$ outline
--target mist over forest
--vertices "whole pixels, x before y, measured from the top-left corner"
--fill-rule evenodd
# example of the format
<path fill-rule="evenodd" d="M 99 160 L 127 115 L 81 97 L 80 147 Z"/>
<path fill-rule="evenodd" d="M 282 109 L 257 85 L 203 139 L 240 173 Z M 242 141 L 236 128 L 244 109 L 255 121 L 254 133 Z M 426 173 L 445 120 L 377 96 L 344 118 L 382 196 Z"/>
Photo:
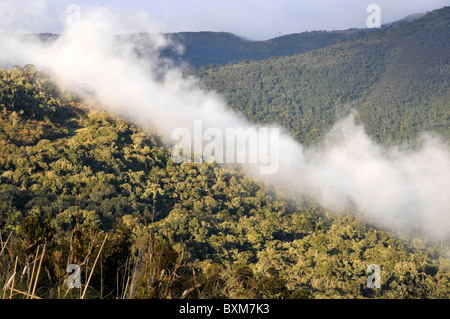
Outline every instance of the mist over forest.
<path fill-rule="evenodd" d="M 224 32 L 141 33 L 117 34 L 118 17 L 100 9 L 85 11 L 80 24 L 62 34 L 0 34 L 0 73 L 0 283 L 2 298 L 124 298 L 188 299 L 247 298 L 259 299 L 370 298 L 394 299 L 417 298 L 448 298 L 450 287 L 450 167 L 449 132 L 450 100 L 449 35 L 450 7 L 446 7 L 376 29 L 304 32 L 255 42 Z M 205 130 L 278 128 L 280 132 L 269 148 L 277 151 L 276 172 L 260 174 L 266 163 L 217 163 L 199 159 L 194 148 L 191 162 L 174 162 L 174 131 L 181 128 L 195 138 L 195 121 L 201 121 Z M 75 289 L 68 284 L 68 265 L 78 265 L 82 272 L 92 274 Z M 367 266 L 374 264 L 381 268 L 381 288 L 369 288 Z M 255 130 L 260 140 L 265 130 Z"/>

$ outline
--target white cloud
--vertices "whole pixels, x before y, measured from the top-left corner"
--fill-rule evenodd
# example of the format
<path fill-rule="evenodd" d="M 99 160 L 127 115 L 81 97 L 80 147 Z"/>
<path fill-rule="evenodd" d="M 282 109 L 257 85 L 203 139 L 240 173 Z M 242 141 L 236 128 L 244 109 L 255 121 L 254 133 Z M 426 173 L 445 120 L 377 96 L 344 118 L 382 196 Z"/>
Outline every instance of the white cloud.
<path fill-rule="evenodd" d="M 38 0 L 34 1 L 30 0 L 2 0 L 0 3 L 0 31 L 5 32 L 19 32 L 17 33 L 27 32 L 44 22 L 47 16 L 46 10 L 47 6 L 47 0 Z"/>

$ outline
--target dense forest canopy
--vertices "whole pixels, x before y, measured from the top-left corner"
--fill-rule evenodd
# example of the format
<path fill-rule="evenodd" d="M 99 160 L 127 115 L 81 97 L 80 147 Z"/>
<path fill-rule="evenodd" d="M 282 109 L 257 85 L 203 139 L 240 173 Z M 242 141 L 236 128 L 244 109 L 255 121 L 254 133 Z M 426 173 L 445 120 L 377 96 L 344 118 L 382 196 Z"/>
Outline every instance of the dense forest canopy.
<path fill-rule="evenodd" d="M 384 27 L 344 41 L 309 52 L 282 57 L 274 57 L 260 61 L 247 61 L 229 64 L 225 66 L 202 66 L 194 73 L 202 79 L 205 86 L 224 95 L 231 107 L 240 111 L 255 123 L 278 123 L 289 130 L 302 144 L 312 144 L 319 141 L 337 119 L 351 109 L 355 109 L 359 120 L 373 139 L 386 145 L 411 142 L 423 131 L 435 133 L 447 139 L 450 137 L 449 125 L 450 115 L 450 80 L 449 56 L 450 7 L 444 7 L 415 20 Z"/>
<path fill-rule="evenodd" d="M 13 269 L 27 269 L 21 279 L 15 276 L 14 291 L 29 292 L 33 282 L 30 273 L 32 262 L 42 255 L 42 265 L 35 295 L 46 298 L 80 297 L 82 289 L 68 289 L 64 283 L 67 264 L 79 264 L 83 272 L 94 271 L 84 298 L 177 298 L 190 291 L 185 297 L 208 298 L 262 298 L 379 297 L 388 298 L 431 297 L 440 298 L 448 296 L 450 260 L 442 257 L 447 246 L 445 242 L 430 244 L 422 239 L 402 240 L 393 234 L 376 228 L 358 218 L 358 212 L 350 208 L 344 215 L 331 215 L 312 202 L 299 202 L 284 195 L 278 190 L 254 181 L 237 167 L 220 167 L 213 164 L 172 164 L 169 150 L 161 143 L 157 135 L 143 131 L 127 121 L 102 112 L 85 110 L 77 99 L 58 90 L 48 77 L 29 66 L 0 71 L 1 140 L 0 151 L 0 224 L 4 249 L 0 257 L 0 284 L 8 287 Z M 366 288 L 367 266 L 374 262 L 382 267 L 382 289 Z M 101 254 L 101 263 L 94 267 L 93 262 Z M 13 291 L 3 290 L 3 296 L 9 296 Z"/>
<path fill-rule="evenodd" d="M 254 180 L 239 167 L 204 163 L 173 163 L 169 149 L 155 132 L 144 130 L 127 120 L 96 108 L 88 108 L 80 98 L 59 88 L 49 75 L 30 64 L 0 70 L 0 293 L 3 298 L 376 298 L 448 298 L 450 289 L 450 258 L 448 237 L 435 242 L 416 234 L 401 235 L 375 226 L 350 205 L 341 214 L 334 214 L 319 206 L 314 200 L 293 198 L 277 188 Z M 223 94 L 233 108 L 239 110 L 254 123 L 280 123 L 305 145 L 315 144 L 329 129 L 341 113 L 354 108 L 369 134 L 379 143 L 388 144 L 413 140 L 423 129 L 449 138 L 449 10 L 448 6 L 410 22 L 400 23 L 369 32 L 351 32 L 343 38 L 333 33 L 301 34 L 270 42 L 311 36 L 313 40 L 303 52 L 289 52 L 272 47 L 264 51 L 262 43 L 257 43 L 253 49 L 233 48 L 234 55 L 214 57 L 216 63 L 227 63 L 248 53 L 245 59 L 222 66 L 212 65 L 189 71 L 201 77 L 204 86 Z M 79 265 L 82 275 L 81 288 L 69 289 L 67 266 L 71 264 Z M 367 287 L 368 268 L 372 263 L 381 267 L 381 288 L 373 289 Z M 240 43 L 244 40 L 223 34 L 230 43 Z M 183 34 L 184 39 L 205 36 L 201 34 Z M 286 48 L 293 48 L 288 40 Z"/>

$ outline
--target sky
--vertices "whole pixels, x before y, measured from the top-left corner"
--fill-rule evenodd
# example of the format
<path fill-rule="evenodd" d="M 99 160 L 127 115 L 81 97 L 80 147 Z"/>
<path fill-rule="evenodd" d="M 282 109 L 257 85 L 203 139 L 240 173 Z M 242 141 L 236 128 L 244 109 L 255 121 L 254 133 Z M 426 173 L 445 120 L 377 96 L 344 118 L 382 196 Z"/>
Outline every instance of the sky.
<path fill-rule="evenodd" d="M 80 8 L 80 19 L 83 19 L 83 10 L 91 6 L 104 7 L 120 17 L 124 29 L 116 31 L 120 33 L 135 32 L 223 31 L 233 33 L 251 40 L 265 40 L 281 35 L 317 30 L 340 30 L 366 27 L 366 21 L 370 14 L 366 11 L 369 4 L 377 4 L 380 8 L 381 24 L 389 23 L 415 13 L 430 11 L 450 5 L 450 0 L 256 0 L 152 0 L 148 1 L 128 0 L 93 1 L 81 0 L 0 0 L 0 32 L 35 33 L 43 32 L 60 33 L 64 32 L 68 15 L 67 11 L 68 5 L 75 4 Z"/>

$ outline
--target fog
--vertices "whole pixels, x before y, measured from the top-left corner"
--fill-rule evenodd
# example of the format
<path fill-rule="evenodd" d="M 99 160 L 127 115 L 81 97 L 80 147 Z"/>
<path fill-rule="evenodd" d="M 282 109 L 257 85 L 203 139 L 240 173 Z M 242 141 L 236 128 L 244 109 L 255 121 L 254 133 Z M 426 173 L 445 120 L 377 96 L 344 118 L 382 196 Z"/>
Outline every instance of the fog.
<path fill-rule="evenodd" d="M 379 225 L 405 231 L 419 228 L 432 238 L 438 239 L 450 234 L 450 153 L 448 147 L 437 137 L 425 132 L 418 142 L 422 145 L 415 152 L 403 151 L 399 148 L 385 149 L 372 141 L 361 126 L 356 124 L 353 113 L 338 121 L 319 146 L 304 148 L 282 129 L 277 143 L 270 146 L 279 150 L 279 168 L 275 174 L 261 174 L 258 165 L 245 165 L 249 174 L 264 181 L 288 188 L 292 196 L 300 198 L 304 195 L 314 198 L 326 209 L 336 212 L 341 211 L 350 199 L 368 219 Z M 221 129 L 257 127 L 229 108 L 222 97 L 215 93 L 203 90 L 195 78 L 183 76 L 182 71 L 158 55 L 159 50 L 168 46 L 173 46 L 182 49 L 161 35 L 155 34 L 149 44 L 145 58 L 137 56 L 133 42 L 118 42 L 114 32 L 121 23 L 117 16 L 112 16 L 104 8 L 84 12 L 83 19 L 78 25 L 65 32 L 54 42 L 41 43 L 37 38 L 22 38 L 11 36 L 1 35 L 0 65 L 5 66 L 31 64 L 50 73 L 59 86 L 82 94 L 86 89 L 92 91 L 100 104 L 115 114 L 126 117 L 144 128 L 153 127 L 170 143 L 171 133 L 179 127 L 193 131 L 195 121 L 201 120 L 204 126 Z"/>

